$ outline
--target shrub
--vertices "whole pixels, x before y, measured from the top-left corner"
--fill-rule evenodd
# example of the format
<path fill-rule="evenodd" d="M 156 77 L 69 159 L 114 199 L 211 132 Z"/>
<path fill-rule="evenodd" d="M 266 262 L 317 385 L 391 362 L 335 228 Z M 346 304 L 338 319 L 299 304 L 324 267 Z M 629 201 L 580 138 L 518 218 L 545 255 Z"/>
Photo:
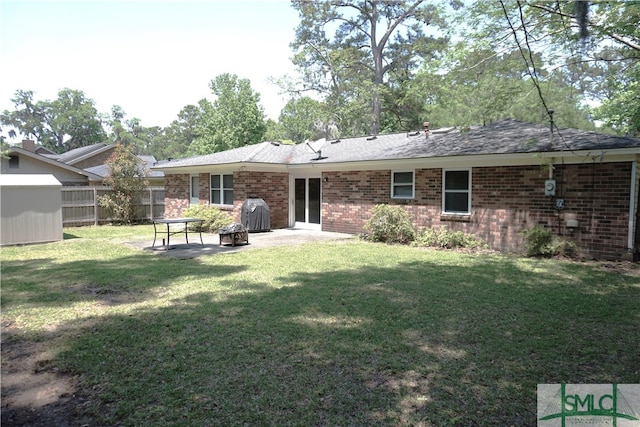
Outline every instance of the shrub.
<path fill-rule="evenodd" d="M 203 219 L 204 221 L 202 225 L 202 231 L 207 232 L 217 232 L 221 228 L 234 222 L 234 220 L 232 215 L 215 207 L 204 204 L 197 205 L 193 205 L 186 209 L 183 214 L 185 217 L 189 217 Z"/>
<path fill-rule="evenodd" d="M 414 243 L 416 246 L 435 247 L 452 249 L 455 248 L 477 249 L 487 247 L 486 243 L 478 237 L 470 234 L 466 234 L 461 231 L 452 231 L 441 225 L 440 227 L 428 228 L 419 233 Z"/>
<path fill-rule="evenodd" d="M 371 233 L 370 238 L 374 241 L 379 241 L 389 243 L 407 243 L 415 240 L 415 231 L 413 227 L 411 216 L 400 206 L 392 206 L 382 204 L 374 206 L 371 211 L 372 215 L 363 228 Z"/>
<path fill-rule="evenodd" d="M 559 255 L 569 255 L 573 254 L 576 248 L 575 243 L 566 241 L 553 234 L 550 230 L 546 229 L 540 225 L 537 225 L 532 228 L 521 231 L 527 250 L 527 256 L 533 257 L 537 256 L 548 257 Z"/>
<path fill-rule="evenodd" d="M 98 196 L 98 201 L 99 205 L 107 209 L 115 221 L 124 224 L 132 224 L 136 217 L 140 217 L 140 209 L 137 203 L 141 200 L 142 193 L 148 183 L 144 178 L 147 173 L 141 160 L 136 156 L 130 148 L 117 143 L 111 156 L 107 159 L 105 164 L 109 172 L 105 179 L 105 183 L 111 187 L 111 191 L 104 195 Z"/>

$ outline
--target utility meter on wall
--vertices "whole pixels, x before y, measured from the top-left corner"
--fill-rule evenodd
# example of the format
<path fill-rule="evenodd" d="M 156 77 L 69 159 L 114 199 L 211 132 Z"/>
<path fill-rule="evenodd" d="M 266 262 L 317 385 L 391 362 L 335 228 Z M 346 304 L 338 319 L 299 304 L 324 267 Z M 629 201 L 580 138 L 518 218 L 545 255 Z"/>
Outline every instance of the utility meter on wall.
<path fill-rule="evenodd" d="M 545 181 L 545 195 L 548 196 L 555 196 L 556 188 L 556 181 L 553 179 L 549 179 Z"/>

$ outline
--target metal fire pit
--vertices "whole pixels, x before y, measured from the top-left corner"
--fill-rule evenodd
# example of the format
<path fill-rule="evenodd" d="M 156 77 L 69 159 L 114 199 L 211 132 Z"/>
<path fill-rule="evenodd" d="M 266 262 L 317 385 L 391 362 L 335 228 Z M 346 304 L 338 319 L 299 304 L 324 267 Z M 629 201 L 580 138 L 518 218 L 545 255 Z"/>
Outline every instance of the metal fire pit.
<path fill-rule="evenodd" d="M 220 245 L 226 244 L 230 244 L 235 247 L 239 243 L 243 243 L 248 244 L 248 231 L 242 224 L 238 223 L 234 223 L 220 229 L 219 232 Z"/>

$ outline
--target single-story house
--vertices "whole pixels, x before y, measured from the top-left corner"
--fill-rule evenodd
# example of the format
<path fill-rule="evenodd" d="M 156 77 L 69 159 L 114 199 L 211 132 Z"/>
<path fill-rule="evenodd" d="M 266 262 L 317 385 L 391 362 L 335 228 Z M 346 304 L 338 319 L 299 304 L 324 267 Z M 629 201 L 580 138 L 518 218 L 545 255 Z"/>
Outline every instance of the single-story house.
<path fill-rule="evenodd" d="M 602 259 L 636 258 L 640 250 L 640 231 L 638 224 L 640 139 L 569 129 L 551 131 L 549 126 L 507 119 L 480 127 L 429 130 L 427 122 L 423 131 L 289 145 L 266 142 L 212 154 L 170 161 L 154 167 L 165 173 L 165 218 L 179 217 L 192 204 L 207 203 L 231 211 L 239 222 L 243 200 L 262 197 L 270 208 L 272 228 L 302 227 L 355 234 L 361 233 L 373 207 L 378 204 L 399 205 L 412 215 L 416 228 L 444 226 L 480 236 L 494 249 L 505 251 L 522 251 L 524 247 L 521 232 L 538 224 L 576 243 L 582 255 Z"/>

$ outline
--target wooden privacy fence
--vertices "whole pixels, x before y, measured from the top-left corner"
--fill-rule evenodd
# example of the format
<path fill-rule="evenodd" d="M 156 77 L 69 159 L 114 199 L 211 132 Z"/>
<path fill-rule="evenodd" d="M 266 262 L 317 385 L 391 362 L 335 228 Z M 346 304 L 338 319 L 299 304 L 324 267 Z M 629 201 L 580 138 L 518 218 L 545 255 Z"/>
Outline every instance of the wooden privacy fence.
<path fill-rule="evenodd" d="M 81 187 L 72 186 L 68 187 L 62 187 L 61 191 L 62 195 L 62 208 L 63 226 L 97 225 L 111 222 L 113 221 L 108 210 L 99 205 L 98 197 L 106 194 L 111 191 L 110 187 L 95 186 L 89 187 Z M 150 187 L 144 190 L 140 203 L 138 205 L 136 220 L 141 221 L 162 218 L 164 214 L 164 187 Z"/>

